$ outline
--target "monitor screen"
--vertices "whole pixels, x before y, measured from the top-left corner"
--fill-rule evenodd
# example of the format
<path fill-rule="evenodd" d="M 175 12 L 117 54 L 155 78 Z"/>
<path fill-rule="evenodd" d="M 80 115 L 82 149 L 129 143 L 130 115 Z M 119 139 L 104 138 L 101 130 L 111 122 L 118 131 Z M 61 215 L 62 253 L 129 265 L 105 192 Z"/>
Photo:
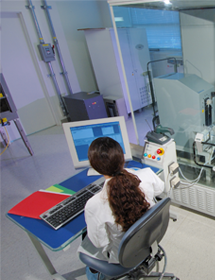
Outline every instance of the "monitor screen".
<path fill-rule="evenodd" d="M 123 150 L 125 158 L 125 162 L 132 159 L 130 146 L 126 127 L 124 117 L 120 116 L 121 117 L 116 117 L 97 119 L 74 122 L 64 123 L 62 124 L 71 155 L 73 162 L 75 168 L 80 168 L 90 166 L 88 159 L 88 149 L 92 141 L 97 138 L 106 136 L 112 138 L 118 142 L 121 146 Z"/>

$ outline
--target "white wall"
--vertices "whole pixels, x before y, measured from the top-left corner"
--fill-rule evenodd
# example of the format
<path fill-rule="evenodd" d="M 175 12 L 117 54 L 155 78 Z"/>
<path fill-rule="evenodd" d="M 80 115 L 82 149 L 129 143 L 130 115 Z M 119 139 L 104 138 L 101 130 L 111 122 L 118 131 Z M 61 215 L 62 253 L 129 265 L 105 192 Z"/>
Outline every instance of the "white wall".
<path fill-rule="evenodd" d="M 184 63 L 184 69 L 185 73 L 190 73 L 195 74 L 199 76 L 208 82 L 215 86 L 215 26 L 214 9 L 206 10 L 198 10 L 183 12 L 180 13 L 181 26 L 182 42 L 182 47 Z"/>
<path fill-rule="evenodd" d="M 84 34 L 84 31 L 78 31 L 78 29 L 91 28 L 98 28 L 102 27 L 111 26 L 110 14 L 109 13 L 109 8 L 106 1 L 84 1 L 60 1 L 56 2 L 59 14 L 62 24 L 71 56 L 73 61 L 78 80 L 82 91 L 90 92 L 98 89 L 91 62 Z"/>

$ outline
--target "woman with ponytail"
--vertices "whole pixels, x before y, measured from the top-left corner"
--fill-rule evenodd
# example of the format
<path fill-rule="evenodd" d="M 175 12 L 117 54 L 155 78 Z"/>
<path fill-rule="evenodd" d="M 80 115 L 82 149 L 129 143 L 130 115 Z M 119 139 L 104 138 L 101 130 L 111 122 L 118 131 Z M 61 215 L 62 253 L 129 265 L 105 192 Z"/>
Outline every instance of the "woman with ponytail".
<path fill-rule="evenodd" d="M 123 151 L 118 142 L 108 137 L 100 137 L 93 141 L 90 146 L 88 152 L 88 156 L 91 166 L 106 178 L 102 191 L 93 196 L 87 203 L 85 207 L 85 218 L 87 226 L 87 234 L 78 250 L 93 257 L 113 263 L 118 263 L 118 250 L 119 244 L 124 234 L 150 207 L 154 205 L 154 197 L 162 193 L 164 189 L 164 183 L 160 179 L 150 168 L 146 168 L 137 170 L 129 169 L 124 168 L 125 161 Z"/>

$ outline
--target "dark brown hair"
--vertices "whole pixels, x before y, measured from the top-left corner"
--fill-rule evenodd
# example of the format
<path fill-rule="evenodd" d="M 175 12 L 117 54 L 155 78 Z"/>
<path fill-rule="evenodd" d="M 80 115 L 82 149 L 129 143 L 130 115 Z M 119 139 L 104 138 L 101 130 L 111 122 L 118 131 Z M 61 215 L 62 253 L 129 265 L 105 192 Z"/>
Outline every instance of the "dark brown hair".
<path fill-rule="evenodd" d="M 88 156 L 91 166 L 98 172 L 103 175 L 106 175 L 112 177 L 108 183 L 108 197 L 109 203 L 114 215 L 116 223 L 122 226 L 123 231 L 127 231 L 129 227 L 135 223 L 147 210 L 149 208 L 150 204 L 146 201 L 144 193 L 140 190 L 139 185 L 141 181 L 138 177 L 128 172 L 124 168 L 124 156 L 123 151 L 119 143 L 113 139 L 108 137 L 100 137 L 92 142 L 88 151 Z"/>

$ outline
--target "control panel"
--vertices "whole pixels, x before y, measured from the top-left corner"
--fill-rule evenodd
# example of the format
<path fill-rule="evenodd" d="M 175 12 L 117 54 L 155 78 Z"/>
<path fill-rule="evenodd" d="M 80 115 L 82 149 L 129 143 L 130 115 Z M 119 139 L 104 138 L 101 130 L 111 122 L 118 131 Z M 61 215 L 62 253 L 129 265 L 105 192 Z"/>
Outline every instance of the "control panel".
<path fill-rule="evenodd" d="M 164 157 L 165 152 L 164 148 L 163 148 L 158 145 L 152 145 L 148 143 L 146 143 L 144 152 L 143 157 L 159 163 L 159 162 L 162 163 L 164 158 L 163 155 Z"/>

